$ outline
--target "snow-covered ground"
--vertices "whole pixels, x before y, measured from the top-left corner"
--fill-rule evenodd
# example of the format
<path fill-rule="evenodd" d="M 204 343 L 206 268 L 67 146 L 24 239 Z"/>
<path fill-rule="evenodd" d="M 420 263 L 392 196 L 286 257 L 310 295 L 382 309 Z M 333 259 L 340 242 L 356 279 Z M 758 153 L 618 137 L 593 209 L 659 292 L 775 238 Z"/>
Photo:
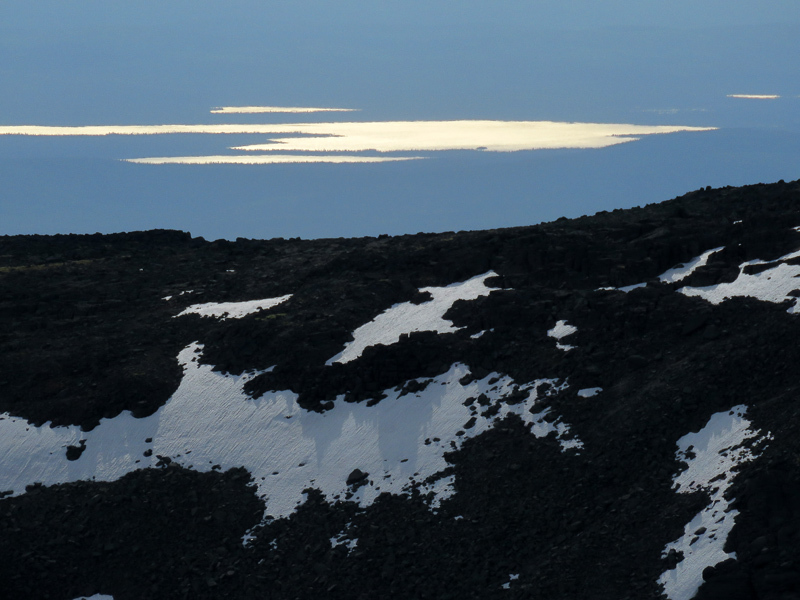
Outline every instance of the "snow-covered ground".
<path fill-rule="evenodd" d="M 674 266 L 657 277 L 661 283 L 671 283 L 683 280 L 698 269 L 706 265 L 711 255 L 722 250 L 725 246 L 712 249 L 707 251 L 685 263 Z M 600 289 L 612 290 L 617 289 L 626 293 L 638 288 L 646 287 L 647 283 L 645 282 L 638 283 L 618 288 L 602 288 Z"/>
<path fill-rule="evenodd" d="M 758 259 L 747 261 L 739 265 L 739 274 L 736 281 L 700 287 L 685 286 L 676 291 L 685 295 L 700 297 L 713 304 L 719 304 L 727 299 L 735 297 L 750 297 L 773 303 L 781 303 L 785 301 L 793 301 L 787 312 L 794 314 L 800 311 L 797 299 L 800 294 L 800 249 L 772 261 L 765 261 Z M 670 269 L 659 276 L 661 283 L 670 283 L 682 280 L 698 269 L 706 265 L 710 256 L 724 248 L 718 247 L 707 251 L 688 262 Z M 626 292 L 645 286 L 645 282 L 617 288 L 600 288 L 607 290 L 618 290 Z M 744 272 L 748 266 L 772 265 L 757 273 L 751 274 Z"/>
<path fill-rule="evenodd" d="M 76 427 L 36 427 L 22 419 L 5 414 L 0 421 L 0 460 L 6 467 L 0 475 L 0 489 L 24 494 L 25 486 L 39 481 L 46 485 L 79 480 L 114 480 L 136 469 L 155 466 L 165 456 L 181 465 L 202 471 L 243 466 L 254 476 L 259 494 L 267 500 L 267 513 L 277 518 L 287 516 L 303 501 L 302 490 L 314 486 L 329 499 L 349 497 L 367 506 L 382 492 L 405 493 L 415 484 L 432 493 L 432 507 L 452 493 L 452 478 L 431 478 L 448 466 L 443 454 L 460 447 L 464 441 L 487 430 L 510 413 L 518 415 L 536 437 L 557 434 L 564 448 L 580 448 L 580 441 L 570 438 L 568 426 L 556 419 L 552 424 L 544 420 L 547 410 L 533 414 L 530 409 L 537 403 L 539 386 L 557 389 L 555 380 L 539 380 L 518 386 L 508 377 L 493 374 L 463 386 L 460 382 L 468 372 L 466 365 L 454 364 L 447 372 L 431 380 L 420 393 L 402 395 L 398 388 L 385 391 L 389 396 L 374 406 L 336 401 L 334 409 L 323 413 L 306 411 L 297 404 L 297 395 L 289 391 L 273 392 L 255 400 L 244 394 L 243 385 L 257 373 L 238 376 L 213 371 L 212 366 L 199 363 L 203 345 L 192 343 L 177 356 L 185 372 L 181 384 L 171 399 L 152 416 L 136 420 L 127 411 L 113 419 L 103 419 L 98 427 L 87 433 Z M 464 406 L 466 400 L 484 394 L 500 407 L 496 415 L 483 417 L 481 405 Z M 369 483 L 353 492 L 345 482 L 354 468 L 369 473 Z M 520 404 L 504 404 L 502 399 L 520 387 L 528 396 Z M 66 459 L 66 446 L 76 446 L 83 440 L 86 448 L 77 460 Z"/>
<path fill-rule="evenodd" d="M 432 509 L 453 492 L 453 476 L 440 474 L 448 465 L 443 456 L 514 412 L 536 437 L 557 435 L 563 450 L 582 448 L 581 441 L 571 437 L 568 424 L 548 417 L 549 409 L 533 412 L 542 388 L 551 394 L 567 388 L 567 383 L 544 379 L 518 384 L 508 377 L 495 373 L 467 384 L 460 383 L 470 371 L 464 364 L 453 364 L 448 371 L 430 380 L 417 380 L 427 385 L 419 393 L 403 394 L 400 387 L 384 391 L 387 396 L 376 405 L 346 403 L 340 395 L 332 410 L 320 413 L 303 410 L 292 391 L 275 391 L 253 400 L 244 393 L 244 385 L 260 373 L 228 374 L 213 371 L 213 366 L 200 364 L 203 345 L 196 341 L 181 351 L 177 358 L 183 370 L 182 382 L 169 401 L 150 417 L 136 419 L 127 411 L 87 432 L 77 427 L 36 427 L 23 419 L 6 414 L 0 414 L 0 463 L 7 467 L 0 474 L 0 490 L 23 494 L 27 485 L 37 482 L 47 485 L 83 480 L 113 481 L 134 470 L 157 466 L 167 460 L 200 471 L 244 467 L 252 474 L 269 516 L 288 517 L 303 500 L 303 489 L 318 488 L 330 501 L 346 497 L 367 506 L 381 493 L 405 494 L 415 487 L 428 495 Z M 448 332 L 456 329 L 442 316 L 457 299 L 469 300 L 491 293 L 484 280 L 494 275 L 492 271 L 464 282 L 441 288 L 424 288 L 434 299 L 418 305 L 407 303 L 396 305 L 354 332 L 354 340 L 339 357 L 342 363 L 357 357 L 366 346 L 396 342 L 400 333 L 423 330 Z M 254 311 L 274 307 L 290 296 L 250 302 L 194 305 L 182 313 L 236 318 Z M 356 468 L 369 475 L 364 486 L 347 486 L 347 478 Z M 572 334 L 576 329 L 560 321 L 556 332 L 561 336 Z M 523 402 L 505 404 L 504 397 L 521 392 L 526 396 Z M 84 447 L 77 460 L 68 460 L 66 449 Z M 489 402 L 474 400 L 483 393 Z"/>
<path fill-rule="evenodd" d="M 331 547 L 334 548 L 338 546 L 343 546 L 347 548 L 348 553 L 353 551 L 357 545 L 358 542 L 358 538 L 354 537 L 354 531 L 352 528 L 352 523 L 347 523 L 344 529 L 335 536 L 330 539 Z"/>
<path fill-rule="evenodd" d="M 511 585 L 511 582 L 519 579 L 519 574 L 509 574 L 509 581 L 501 585 L 502 589 L 510 589 Z"/>
<path fill-rule="evenodd" d="M 666 546 L 664 556 L 672 549 L 684 556 L 674 569 L 666 570 L 659 579 L 667 596 L 672 600 L 689 600 L 694 597 L 703 581 L 702 574 L 703 570 L 736 555 L 724 552 L 724 546 L 739 511 L 731 508 L 725 494 L 733 482 L 736 467 L 755 458 L 754 452 L 743 444 L 748 441 L 754 442 L 766 438 L 750 428 L 751 422 L 744 417 L 746 410 L 745 405 L 738 405 L 729 410 L 712 415 L 707 424 L 699 432 L 686 434 L 678 442 L 677 458 L 689 466 L 674 478 L 674 487 L 678 493 L 693 493 L 701 490 L 710 493 L 710 503 L 685 526 L 683 536 Z"/>
<path fill-rule="evenodd" d="M 429 293 L 433 299 L 419 304 L 405 302 L 396 304 L 353 332 L 353 341 L 348 343 L 341 352 L 327 361 L 327 366 L 336 363 L 347 363 L 360 357 L 365 348 L 379 344 L 390 345 L 399 341 L 401 335 L 414 332 L 433 331 L 440 333 L 451 333 L 459 330 L 451 321 L 444 319 L 444 315 L 457 300 L 473 300 L 479 297 L 488 295 L 497 289 L 485 286 L 486 279 L 497 275 L 493 270 L 465 281 L 442 287 L 430 287 L 419 289 L 423 293 Z"/>
<path fill-rule="evenodd" d="M 566 344 L 562 344 L 561 341 L 564 338 L 572 335 L 578 331 L 577 327 L 570 325 L 564 320 L 559 320 L 554 327 L 547 331 L 547 336 L 557 340 L 556 345 L 557 348 L 565 352 L 573 349 L 574 346 Z"/>
<path fill-rule="evenodd" d="M 680 281 L 686 278 L 699 268 L 706 265 L 710 256 L 724 249 L 724 245 L 707 251 L 689 261 L 689 262 L 676 266 L 666 271 L 659 276 L 659 280 L 663 283 L 670 283 Z"/>
<path fill-rule="evenodd" d="M 794 314 L 798 312 L 797 296 L 791 292 L 800 293 L 800 264 L 794 264 L 800 256 L 800 250 L 782 256 L 774 261 L 751 260 L 741 264 L 739 274 L 736 281 L 701 287 L 682 287 L 678 291 L 688 296 L 698 296 L 714 304 L 718 304 L 729 298 L 736 297 L 750 297 L 769 302 L 778 303 L 790 300 L 794 300 L 787 312 Z M 746 266 L 775 265 L 754 274 L 745 273 Z"/>
<path fill-rule="evenodd" d="M 265 310 L 273 307 L 288 300 L 292 295 L 290 294 L 279 297 L 248 301 L 215 303 L 213 302 L 191 305 L 175 316 L 178 317 L 190 314 L 197 314 L 203 317 L 211 317 L 223 320 L 230 318 L 238 319 L 261 310 Z"/>

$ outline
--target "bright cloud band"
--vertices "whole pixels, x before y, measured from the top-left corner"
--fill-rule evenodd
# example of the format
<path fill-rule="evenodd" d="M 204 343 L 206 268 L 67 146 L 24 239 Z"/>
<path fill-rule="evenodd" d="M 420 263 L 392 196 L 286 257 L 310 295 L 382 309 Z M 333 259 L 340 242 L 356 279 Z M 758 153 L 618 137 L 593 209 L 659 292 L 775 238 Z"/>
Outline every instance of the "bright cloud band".
<path fill-rule="evenodd" d="M 315 137 L 276 138 L 265 144 L 240 146 L 232 149 L 246 151 L 266 151 L 279 149 L 285 151 L 312 152 L 348 152 L 371 151 L 385 152 L 414 151 L 475 150 L 501 152 L 544 149 L 581 148 L 599 148 L 637 140 L 638 136 L 683 131 L 703 131 L 711 128 L 672 126 L 647 126 L 616 124 L 572 123 L 542 121 L 415 121 L 300 124 L 287 127 L 287 131 L 304 134 Z"/>
<path fill-rule="evenodd" d="M 306 113 L 329 112 L 353 112 L 361 109 L 339 108 L 294 107 L 255 106 L 243 106 L 239 107 L 231 106 L 226 107 L 217 107 L 209 111 L 214 114 L 245 114 L 268 113 Z"/>
<path fill-rule="evenodd" d="M 323 152 L 347 152 L 374 151 L 383 152 L 461 150 L 480 150 L 500 152 L 543 149 L 580 148 L 600 148 L 633 141 L 644 135 L 692 131 L 708 131 L 716 128 L 679 126 L 650 126 L 623 124 L 575 123 L 543 121 L 511 121 L 464 120 L 460 121 L 413 121 L 265 124 L 167 125 L 80 126 L 76 127 L 38 126 L 0 126 L 0 135 L 67 136 L 147 135 L 190 133 L 197 134 L 251 134 L 272 135 L 291 134 L 311 137 L 291 137 L 270 139 L 268 143 L 236 147 L 235 150 L 254 151 Z"/>
<path fill-rule="evenodd" d="M 759 99 L 764 100 L 777 99 L 781 97 L 778 95 L 770 95 L 748 94 L 731 94 L 727 95 L 728 98 L 747 99 Z"/>
<path fill-rule="evenodd" d="M 415 160 L 425 157 L 387 157 L 340 155 L 271 155 L 229 155 L 207 156 L 165 157 L 123 159 L 127 162 L 142 164 L 182 164 L 191 165 L 226 164 L 255 165 L 305 163 L 376 163 Z"/>

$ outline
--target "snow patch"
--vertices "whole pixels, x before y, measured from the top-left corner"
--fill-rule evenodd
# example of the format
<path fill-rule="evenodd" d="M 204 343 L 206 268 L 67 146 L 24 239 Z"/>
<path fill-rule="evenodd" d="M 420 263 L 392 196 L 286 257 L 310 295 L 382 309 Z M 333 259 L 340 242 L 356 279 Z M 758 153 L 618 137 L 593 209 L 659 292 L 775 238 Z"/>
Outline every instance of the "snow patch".
<path fill-rule="evenodd" d="M 685 526 L 683 536 L 666 546 L 663 553 L 666 558 L 671 549 L 683 554 L 683 560 L 673 569 L 665 571 L 658 580 L 671 600 L 689 600 L 694 597 L 703 581 L 702 572 L 706 567 L 715 565 L 729 558 L 735 558 L 735 553 L 729 554 L 724 551 L 724 546 L 739 511 L 730 508 L 725 494 L 735 478 L 734 468 L 757 457 L 752 450 L 743 446 L 746 441 L 769 439 L 750 428 L 751 422 L 744 417 L 746 405 L 738 405 L 727 411 L 714 414 L 699 432 L 686 434 L 677 443 L 676 457 L 689 467 L 674 478 L 674 487 L 677 493 L 690 493 L 705 491 L 710 494 L 710 503 Z"/>
<path fill-rule="evenodd" d="M 554 327 L 547 331 L 548 338 L 549 337 L 557 339 L 556 347 L 561 350 L 566 351 L 572 350 L 574 346 L 560 343 L 560 340 L 565 337 L 572 335 L 578 331 L 577 327 L 570 325 L 564 320 L 559 320 Z"/>
<path fill-rule="evenodd" d="M 687 263 L 680 264 L 668 269 L 658 276 L 658 280 L 662 283 L 673 283 L 685 279 L 701 267 L 706 266 L 711 255 L 722 250 L 725 246 L 704 251 L 700 256 L 696 256 Z M 607 287 L 597 288 L 598 291 L 605 290 L 618 290 L 626 293 L 647 286 L 647 281 L 624 286 L 619 288 L 611 287 Z"/>
<path fill-rule="evenodd" d="M 620 292 L 621 291 L 627 293 L 635 289 L 641 288 L 646 286 L 648 284 L 645 282 L 635 284 L 618 288 Z M 613 289 L 615 288 L 610 288 Z"/>
<path fill-rule="evenodd" d="M 194 290 L 185 290 L 176 295 L 178 296 L 182 296 L 186 294 L 190 294 L 194 292 Z M 172 298 L 177 296 L 171 295 L 170 295 L 163 297 L 162 300 L 167 301 L 171 300 Z"/>
<path fill-rule="evenodd" d="M 457 300 L 473 300 L 479 297 L 488 295 L 498 289 L 486 287 L 485 280 L 496 275 L 493 270 L 465 281 L 444 287 L 426 287 L 418 291 L 432 295 L 432 300 L 418 304 L 407 302 L 396 304 L 379 315 L 369 322 L 356 329 L 353 335 L 353 341 L 346 344 L 343 351 L 327 361 L 326 365 L 337 363 L 347 363 L 360 357 L 365 348 L 379 344 L 390 345 L 399 341 L 401 335 L 423 331 L 434 331 L 440 333 L 451 333 L 463 328 L 455 327 L 451 321 L 444 319 L 444 315 Z"/>
<path fill-rule="evenodd" d="M 725 246 L 721 246 L 707 251 L 685 263 L 674 266 L 657 277 L 661 283 L 673 283 L 684 279 L 700 268 L 706 265 L 711 255 L 722 250 Z M 647 282 L 643 282 L 618 288 L 609 287 L 599 288 L 601 290 L 612 290 L 617 289 L 620 291 L 627 293 L 635 289 L 646 287 Z"/>
<path fill-rule="evenodd" d="M 709 260 L 710 256 L 724 249 L 724 245 L 707 251 L 689 261 L 689 262 L 676 266 L 666 271 L 659 276 L 659 280 L 663 283 L 670 283 L 679 281 L 684 279 L 690 275 L 699 268 L 705 266 Z"/>
<path fill-rule="evenodd" d="M 249 546 L 252 541 L 257 537 L 254 532 L 255 532 L 255 527 L 254 527 L 245 532 L 241 539 L 242 546 L 246 547 Z"/>
<path fill-rule="evenodd" d="M 794 301 L 787 312 L 794 314 L 798 312 L 797 298 L 789 293 L 800 290 L 800 264 L 792 264 L 788 262 L 800 257 L 800 250 L 782 256 L 774 261 L 751 260 L 741 264 L 739 274 L 736 281 L 701 287 L 682 287 L 677 291 L 688 296 L 695 296 L 700 297 L 713 304 L 719 304 L 725 300 L 734 297 L 751 297 L 760 300 L 775 303 L 781 303 L 788 300 Z M 774 266 L 753 274 L 745 273 L 747 266 L 770 265 Z"/>
<path fill-rule="evenodd" d="M 559 320 L 554 327 L 547 331 L 547 336 L 559 340 L 565 337 L 572 335 L 578 331 L 577 327 L 570 325 L 564 320 Z"/>
<path fill-rule="evenodd" d="M 519 579 L 519 574 L 509 574 L 509 581 L 501 585 L 502 590 L 503 589 L 510 589 L 511 583 L 511 582 Z"/>
<path fill-rule="evenodd" d="M 256 312 L 260 310 L 266 310 L 286 301 L 293 296 L 290 294 L 284 296 L 259 300 L 236 302 L 212 303 L 214 302 L 191 305 L 174 317 L 178 317 L 190 314 L 197 314 L 203 317 L 211 317 L 223 320 L 227 318 L 233 318 L 237 319 Z"/>
<path fill-rule="evenodd" d="M 112 419 L 104 419 L 91 432 L 83 432 L 77 427 L 36 427 L 19 418 L 0 414 L 0 489 L 24 494 L 26 486 L 37 482 L 48 485 L 81 480 L 113 481 L 132 471 L 157 465 L 162 456 L 179 465 L 204 472 L 243 466 L 252 474 L 259 494 L 266 502 L 266 514 L 278 519 L 292 514 L 303 499 L 303 489 L 318 488 L 329 501 L 348 499 L 367 507 L 382 493 L 405 494 L 416 488 L 427 496 L 431 509 L 454 493 L 454 477 L 442 472 L 449 467 L 444 454 L 459 449 L 465 440 L 481 434 L 512 413 L 517 415 L 536 437 L 556 434 L 564 451 L 581 447 L 581 442 L 570 437 L 570 427 L 559 420 L 545 421 L 549 409 L 533 414 L 538 397 L 563 391 L 568 385 L 548 378 L 517 386 L 511 378 L 493 373 L 467 384 L 460 383 L 470 371 L 465 365 L 455 364 L 419 393 L 402 395 L 399 389 L 385 391 L 387 397 L 375 405 L 346 403 L 340 395 L 333 409 L 320 414 L 301 409 L 293 391 L 276 391 L 254 400 L 243 393 L 244 384 L 260 373 L 231 374 L 215 372 L 212 365 L 199 364 L 203 346 L 193 342 L 177 355 L 184 373 L 179 388 L 165 405 L 148 418 L 136 419 L 127 411 Z M 367 482 L 356 490 L 346 484 L 348 475 L 357 468 L 368 474 Z M 77 460 L 67 461 L 65 447 L 76 444 L 85 440 L 86 448 Z M 520 390 L 527 396 L 520 402 L 509 404 L 503 401 L 509 394 L 518 399 Z M 490 399 L 490 406 L 480 406 L 475 399 L 483 393 Z"/>
<path fill-rule="evenodd" d="M 584 398 L 589 398 L 594 396 L 601 392 L 602 392 L 603 388 L 597 387 L 589 388 L 582 389 L 577 392 L 577 396 Z"/>
<path fill-rule="evenodd" d="M 335 548 L 338 546 L 346 546 L 349 555 L 354 550 L 358 542 L 358 538 L 354 537 L 351 531 L 352 527 L 352 523 L 347 523 L 344 529 L 335 536 L 330 538 L 331 547 Z"/>
<path fill-rule="evenodd" d="M 101 594 L 95 594 L 89 597 L 83 596 L 73 599 L 76 600 L 114 600 L 113 596 L 109 595 Z"/>

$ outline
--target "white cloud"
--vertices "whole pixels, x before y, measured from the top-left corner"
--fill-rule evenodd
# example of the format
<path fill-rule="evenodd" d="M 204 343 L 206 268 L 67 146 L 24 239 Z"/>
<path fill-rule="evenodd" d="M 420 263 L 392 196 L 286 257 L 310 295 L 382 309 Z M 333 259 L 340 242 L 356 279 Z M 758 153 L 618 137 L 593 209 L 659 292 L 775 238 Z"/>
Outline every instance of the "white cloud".
<path fill-rule="evenodd" d="M 250 153 L 256 151 L 269 154 L 154 157 L 123 159 L 129 162 L 144 164 L 238 164 L 257 165 L 287 163 L 371 163 L 425 158 L 424 156 L 404 157 L 348 156 L 340 153 L 377 152 L 429 152 L 455 150 L 502 152 L 544 149 L 601 148 L 638 140 L 641 136 L 688 131 L 710 131 L 713 127 L 651 126 L 625 124 L 536 121 L 461 120 L 457 121 L 409 121 L 267 124 L 180 124 L 144 125 L 41 126 L 37 125 L 0 126 L 0 135 L 57 136 L 158 135 L 181 134 L 249 134 L 267 136 L 266 143 L 238 146 L 231 149 Z M 236 112 L 277 111 L 280 107 L 222 107 L 217 111 Z M 350 110 L 346 109 L 320 109 L 286 108 L 284 112 Z"/>
<path fill-rule="evenodd" d="M 244 114 L 267 113 L 305 113 L 328 112 L 353 112 L 361 109 L 339 108 L 325 108 L 303 107 L 286 107 L 264 106 L 226 106 L 224 107 L 217 107 L 209 111 L 214 114 Z"/>
<path fill-rule="evenodd" d="M 759 99 L 764 100 L 777 99 L 781 97 L 778 95 L 774 95 L 752 94 L 731 94 L 727 95 L 728 98 L 747 99 Z"/>
<path fill-rule="evenodd" d="M 298 125 L 253 124 L 166 124 L 162 125 L 101 125 L 79 126 L 44 126 L 32 125 L 10 126 L 0 126 L 0 135 L 60 136 L 96 136 L 119 135 L 148 135 L 185 134 L 258 134 L 295 133 L 299 132 Z"/>
<path fill-rule="evenodd" d="M 0 126 L 0 135 L 63 136 L 154 135 L 189 133 L 194 134 L 300 134 L 307 137 L 275 138 L 269 143 L 236 147 L 235 150 L 258 151 L 281 150 L 291 152 L 353 152 L 371 150 L 383 152 L 403 151 L 482 150 L 503 152 L 525 150 L 567 148 L 600 148 L 636 140 L 638 136 L 685 131 L 707 131 L 715 128 L 676 126 L 649 126 L 622 124 L 576 123 L 541 121 L 510 121 L 465 120 L 461 121 L 410 121 L 278 124 L 202 124 L 87 126 L 66 127 L 56 126 Z M 228 157 L 217 162 L 229 162 Z"/>
<path fill-rule="evenodd" d="M 160 157 L 128 159 L 122 159 L 127 162 L 143 164 L 190 164 L 194 165 L 225 164 L 259 165 L 270 164 L 313 163 L 374 163 L 404 161 L 420 159 L 425 157 L 387 157 L 339 155 L 255 155 L 251 156 L 241 155 L 213 155 L 211 156 Z"/>
<path fill-rule="evenodd" d="M 382 152 L 411 151 L 474 150 L 502 152 L 526 150 L 572 148 L 599 148 L 637 140 L 637 136 L 684 131 L 706 131 L 714 128 L 675 126 L 649 126 L 618 124 L 576 123 L 541 121 L 510 121 L 467 120 L 461 121 L 408 121 L 329 123 L 287 125 L 294 132 L 314 137 L 275 138 L 266 144 L 240 146 L 232 149 L 248 151 L 266 151 L 278 149 L 277 143 L 283 151 L 351 152 L 371 150 Z"/>

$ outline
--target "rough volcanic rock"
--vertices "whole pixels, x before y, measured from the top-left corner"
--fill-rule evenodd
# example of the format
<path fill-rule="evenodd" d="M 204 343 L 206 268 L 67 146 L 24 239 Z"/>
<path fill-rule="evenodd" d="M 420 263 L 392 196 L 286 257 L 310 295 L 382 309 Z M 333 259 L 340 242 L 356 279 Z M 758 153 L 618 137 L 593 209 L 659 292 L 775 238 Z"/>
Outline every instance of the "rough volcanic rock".
<path fill-rule="evenodd" d="M 390 388 L 412 397 L 457 362 L 470 369 L 462 383 L 507 375 L 519 384 L 546 379 L 538 406 L 543 424 L 569 424 L 569 434 L 583 445 L 570 447 L 555 433 L 536 438 L 520 417 L 511 413 L 446 455 L 455 494 L 434 506 L 424 485 L 361 507 L 356 496 L 378 478 L 353 464 L 350 498 L 328 498 L 312 486 L 289 518 L 270 518 L 248 472 L 242 469 L 196 473 L 159 454 L 159 468 L 138 470 L 114 482 L 84 481 L 47 487 L 34 485 L 21 495 L 0 494 L 0 582 L 7 597 L 69 599 L 103 592 L 116 598 L 474 598 L 633 599 L 664 598 L 657 578 L 688 558 L 665 548 L 709 502 L 709 492 L 677 494 L 672 479 L 686 467 L 675 454 L 680 437 L 703 428 L 713 415 L 743 404 L 753 428 L 769 438 L 752 446 L 757 458 L 738 467 L 726 496 L 738 514 L 724 550 L 737 556 L 704 569 L 698 600 L 800 598 L 800 315 L 788 313 L 797 293 L 778 304 L 740 296 L 715 305 L 676 290 L 733 282 L 748 260 L 774 261 L 800 248 L 800 182 L 702 190 L 659 204 L 527 227 L 498 230 L 355 239 L 206 241 L 181 232 L 158 231 L 108 235 L 0 236 L 0 411 L 40 425 L 79 425 L 87 431 L 127 410 L 138 418 L 153 414 L 171 398 L 184 375 L 176 357 L 192 341 L 204 344 L 201 361 L 231 375 L 257 371 L 244 387 L 255 400 L 273 390 L 291 390 L 304 410 L 325 413 L 344 402 L 378 404 Z M 492 271 L 489 295 L 454 303 L 445 315 L 456 332 L 410 331 L 392 345 L 372 345 L 352 362 L 327 364 L 352 340 L 355 330 L 399 302 L 424 307 L 433 297 L 422 288 L 447 286 Z M 288 296 L 292 297 L 274 308 L 233 320 L 178 314 L 190 305 Z M 664 271 L 720 246 L 705 265 L 678 282 L 659 282 Z M 501 402 L 475 395 L 462 433 L 474 430 L 478 418 L 500 415 Z M 548 335 L 561 320 L 578 329 L 561 340 Z M 70 461 L 85 460 L 84 443 L 63 449 Z M 516 387 L 502 402 L 519 406 L 527 392 Z M 778 263 L 744 266 L 748 275 L 764 274 Z M 643 284 L 627 293 L 614 288 Z"/>

